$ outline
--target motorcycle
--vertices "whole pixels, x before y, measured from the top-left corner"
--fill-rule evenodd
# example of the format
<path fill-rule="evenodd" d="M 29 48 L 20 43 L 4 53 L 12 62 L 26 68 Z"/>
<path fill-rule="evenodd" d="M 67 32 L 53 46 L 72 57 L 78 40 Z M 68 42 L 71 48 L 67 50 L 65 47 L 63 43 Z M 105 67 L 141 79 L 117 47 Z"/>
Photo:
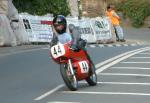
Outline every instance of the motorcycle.
<path fill-rule="evenodd" d="M 77 52 L 71 50 L 69 44 L 63 44 L 59 43 L 51 47 L 50 52 L 52 58 L 56 63 L 60 64 L 60 72 L 66 86 L 72 91 L 76 91 L 78 87 L 78 81 L 85 80 L 91 86 L 95 86 L 97 83 L 97 76 L 95 70 L 94 64 L 89 61 L 86 56 L 85 51 L 81 49 Z"/>

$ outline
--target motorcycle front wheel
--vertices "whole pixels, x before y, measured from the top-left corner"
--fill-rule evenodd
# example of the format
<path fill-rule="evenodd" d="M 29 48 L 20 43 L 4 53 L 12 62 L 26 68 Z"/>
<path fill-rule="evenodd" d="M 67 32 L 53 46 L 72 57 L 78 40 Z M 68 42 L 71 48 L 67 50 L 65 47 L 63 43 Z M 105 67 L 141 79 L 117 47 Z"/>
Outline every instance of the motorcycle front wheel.
<path fill-rule="evenodd" d="M 92 70 L 88 71 L 91 73 L 89 73 L 89 77 L 86 78 L 87 83 L 91 86 L 95 86 L 97 83 L 97 76 L 95 68 L 95 66 L 92 62 L 91 67 L 90 69 Z"/>
<path fill-rule="evenodd" d="M 78 84 L 76 76 L 71 74 L 71 70 L 69 69 L 69 65 L 67 64 L 60 64 L 60 71 L 63 79 L 67 87 L 72 91 L 76 91 L 77 89 Z"/>

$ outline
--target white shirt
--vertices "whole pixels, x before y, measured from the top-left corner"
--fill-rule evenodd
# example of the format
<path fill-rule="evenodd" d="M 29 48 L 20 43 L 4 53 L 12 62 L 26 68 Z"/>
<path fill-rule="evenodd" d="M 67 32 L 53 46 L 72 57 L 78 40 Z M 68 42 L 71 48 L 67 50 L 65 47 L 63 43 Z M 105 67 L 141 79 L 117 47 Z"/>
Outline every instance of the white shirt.
<path fill-rule="evenodd" d="M 67 43 L 72 41 L 72 39 L 71 35 L 67 33 L 62 33 L 64 34 L 58 35 L 58 41 L 63 44 Z"/>

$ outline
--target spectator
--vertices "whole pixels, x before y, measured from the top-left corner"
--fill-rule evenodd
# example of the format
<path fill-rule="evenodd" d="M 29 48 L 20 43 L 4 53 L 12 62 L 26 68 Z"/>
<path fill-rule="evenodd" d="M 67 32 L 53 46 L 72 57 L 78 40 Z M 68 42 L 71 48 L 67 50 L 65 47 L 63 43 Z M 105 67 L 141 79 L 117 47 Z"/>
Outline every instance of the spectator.
<path fill-rule="evenodd" d="M 120 18 L 117 14 L 114 9 L 114 6 L 112 5 L 108 5 L 107 7 L 106 16 L 108 16 L 110 18 L 111 22 L 112 23 L 115 30 L 116 35 L 117 39 L 117 41 L 124 42 L 125 42 L 123 31 L 123 30 L 119 23 L 120 22 Z"/>

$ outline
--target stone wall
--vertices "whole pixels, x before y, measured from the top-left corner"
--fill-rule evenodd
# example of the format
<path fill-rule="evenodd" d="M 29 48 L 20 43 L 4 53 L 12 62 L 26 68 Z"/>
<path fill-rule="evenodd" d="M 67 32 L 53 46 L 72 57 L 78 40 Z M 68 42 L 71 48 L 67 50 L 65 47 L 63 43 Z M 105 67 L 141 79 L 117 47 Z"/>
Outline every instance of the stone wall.
<path fill-rule="evenodd" d="M 14 25 L 10 25 L 15 23 L 12 21 L 16 20 L 14 21 L 18 20 L 18 12 L 16 8 L 14 6 L 12 2 L 12 0 L 0 0 L 0 46 L 7 46 L 5 45 L 10 46 L 15 46 L 20 43 L 16 41 L 19 39 L 17 39 L 20 34 L 18 34 L 14 33 L 14 29 L 13 31 L 12 27 Z"/>
<path fill-rule="evenodd" d="M 150 16 L 148 17 L 144 20 L 144 25 L 142 26 L 150 28 Z"/>
<path fill-rule="evenodd" d="M 7 15 L 8 13 L 7 14 L 8 8 L 8 1 L 6 0 L 0 0 L 0 14 L 4 14 Z"/>
<path fill-rule="evenodd" d="M 107 4 L 113 4 L 117 2 L 122 2 L 125 0 L 81 0 L 82 8 L 82 12 L 86 13 L 85 12 L 87 13 L 86 16 L 91 17 L 96 17 L 102 15 L 104 15 L 106 10 Z"/>
<path fill-rule="evenodd" d="M 82 12 L 86 12 L 88 14 L 85 16 L 92 17 L 96 17 L 104 14 L 105 12 L 106 7 L 106 3 L 105 0 L 81 0 L 82 8 Z"/>

